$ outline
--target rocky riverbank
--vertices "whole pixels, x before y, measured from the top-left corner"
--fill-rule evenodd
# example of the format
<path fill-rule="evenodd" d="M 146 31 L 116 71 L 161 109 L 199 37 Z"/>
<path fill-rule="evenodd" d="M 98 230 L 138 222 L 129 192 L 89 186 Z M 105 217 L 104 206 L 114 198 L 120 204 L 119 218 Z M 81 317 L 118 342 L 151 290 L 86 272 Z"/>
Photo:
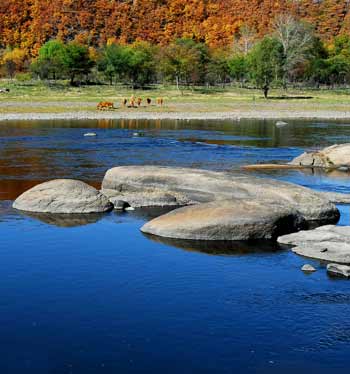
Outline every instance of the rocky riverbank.
<path fill-rule="evenodd" d="M 71 111 L 68 105 L 67 111 L 51 112 L 40 112 L 30 111 L 30 108 L 23 112 L 10 112 L 0 113 L 0 121 L 14 121 L 19 120 L 23 121 L 30 120 L 100 120 L 136 119 L 143 120 L 233 120 L 254 119 L 279 120 L 282 118 L 286 120 L 290 119 L 302 119 L 309 120 L 313 119 L 326 120 L 350 120 L 350 111 L 314 110 L 307 111 L 303 110 L 282 111 L 278 110 L 269 110 L 249 109 L 230 111 L 222 111 L 218 112 L 212 111 L 169 111 L 165 109 L 157 112 L 137 110 L 131 111 L 115 110 L 117 111 L 98 111 L 94 110 L 80 111 L 82 110 Z"/>

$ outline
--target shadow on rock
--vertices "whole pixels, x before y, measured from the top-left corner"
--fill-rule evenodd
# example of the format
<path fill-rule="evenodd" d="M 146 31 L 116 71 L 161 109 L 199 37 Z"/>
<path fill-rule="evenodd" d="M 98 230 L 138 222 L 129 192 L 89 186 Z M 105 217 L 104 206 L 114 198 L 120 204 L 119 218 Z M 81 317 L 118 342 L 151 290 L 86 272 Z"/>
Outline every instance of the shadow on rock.
<path fill-rule="evenodd" d="M 263 254 L 274 253 L 283 250 L 283 248 L 275 242 L 267 240 L 251 241 L 216 241 L 194 240 L 175 239 L 160 237 L 153 235 L 142 233 L 145 237 L 155 242 L 174 247 L 187 251 L 204 253 L 210 255 L 224 255 L 231 256 L 255 254 Z"/>
<path fill-rule="evenodd" d="M 38 220 L 44 223 L 55 226 L 60 227 L 73 227 L 82 226 L 95 223 L 101 219 L 105 215 L 102 213 L 80 214 L 58 214 L 42 213 L 20 212 L 24 215 Z"/>
<path fill-rule="evenodd" d="M 129 211 L 127 212 L 131 215 L 137 218 L 142 219 L 146 221 L 148 221 L 163 215 L 171 211 L 180 208 L 177 206 L 173 206 L 175 207 L 149 207 L 135 208 L 135 210 Z"/>

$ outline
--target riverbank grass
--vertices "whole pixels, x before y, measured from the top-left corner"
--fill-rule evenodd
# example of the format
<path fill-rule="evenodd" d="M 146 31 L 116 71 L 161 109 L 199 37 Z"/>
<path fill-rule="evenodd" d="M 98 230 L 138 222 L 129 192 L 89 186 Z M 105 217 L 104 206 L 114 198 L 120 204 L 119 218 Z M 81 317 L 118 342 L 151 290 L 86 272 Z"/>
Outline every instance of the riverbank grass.
<path fill-rule="evenodd" d="M 142 106 L 142 112 L 170 112 L 175 113 L 246 112 L 256 111 L 287 112 L 311 112 L 328 111 L 336 113 L 344 113 L 350 109 L 350 90 L 272 90 L 269 100 L 264 99 L 261 91 L 253 89 L 243 89 L 235 87 L 219 88 L 200 88 L 188 89 L 182 92 L 173 87 L 155 86 L 146 90 L 134 90 L 121 86 L 110 86 L 106 85 L 73 87 L 64 82 L 55 83 L 3 81 L 0 84 L 0 88 L 9 88 L 10 92 L 0 94 L 0 114 L 21 113 L 62 113 L 76 111 L 95 111 L 98 101 L 109 101 L 114 102 L 117 108 L 121 106 L 121 100 L 132 96 L 152 99 L 152 105 L 147 106 L 144 99 Z M 155 100 L 158 96 L 164 98 L 164 107 L 156 106 Z M 130 108 L 122 108 L 126 112 L 134 112 L 140 109 Z"/>

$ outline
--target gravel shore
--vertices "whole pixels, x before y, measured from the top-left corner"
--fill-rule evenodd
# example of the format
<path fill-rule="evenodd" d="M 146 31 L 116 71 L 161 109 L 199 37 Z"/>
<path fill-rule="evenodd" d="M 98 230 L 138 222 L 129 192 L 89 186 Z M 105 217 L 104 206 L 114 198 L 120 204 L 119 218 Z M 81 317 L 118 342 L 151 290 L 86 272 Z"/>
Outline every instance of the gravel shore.
<path fill-rule="evenodd" d="M 70 111 L 59 113 L 37 113 L 33 112 L 23 113 L 4 113 L 0 114 L 0 121 L 25 120 L 83 120 L 106 119 L 137 119 L 160 120 L 170 119 L 171 120 L 230 120 L 253 119 L 269 119 L 273 120 L 288 119 L 311 119 L 334 120 L 350 120 L 350 111 L 332 111 L 326 110 L 304 111 L 264 111 L 254 110 L 244 111 L 210 112 L 171 112 L 129 111 L 117 111 L 110 112 L 84 111 Z"/>

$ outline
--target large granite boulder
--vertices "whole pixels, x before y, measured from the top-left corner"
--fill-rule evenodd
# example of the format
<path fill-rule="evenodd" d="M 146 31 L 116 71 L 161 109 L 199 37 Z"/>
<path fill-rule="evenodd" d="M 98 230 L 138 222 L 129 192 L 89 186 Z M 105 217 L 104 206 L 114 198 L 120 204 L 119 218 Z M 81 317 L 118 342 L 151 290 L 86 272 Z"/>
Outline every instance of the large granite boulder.
<path fill-rule="evenodd" d="M 126 201 L 132 206 L 136 198 L 138 207 L 154 205 L 155 206 L 163 206 L 167 204 L 164 199 L 159 203 L 158 197 L 165 193 L 171 201 L 171 206 L 176 205 L 180 206 L 222 200 L 257 200 L 265 203 L 269 206 L 282 205 L 292 210 L 296 210 L 308 221 L 318 224 L 335 223 L 339 218 L 339 211 L 329 200 L 309 189 L 297 185 L 265 178 L 259 178 L 247 175 L 186 168 L 160 167 L 154 166 L 125 166 L 113 168 L 107 171 L 102 184 L 102 192 L 112 200 L 117 199 Z M 151 201 L 150 196 L 156 197 Z"/>
<path fill-rule="evenodd" d="M 114 207 L 105 196 L 93 187 L 79 180 L 63 179 L 56 179 L 37 185 L 25 192 L 16 199 L 13 204 L 14 208 L 28 212 L 47 213 L 98 213 L 110 210 Z"/>
<path fill-rule="evenodd" d="M 311 152 L 306 152 L 297 157 L 291 161 L 290 165 L 297 165 L 307 167 L 334 168 L 343 168 L 346 172 L 350 166 L 350 142 L 345 144 L 335 145 L 331 146 L 319 151 Z"/>
<path fill-rule="evenodd" d="M 191 200 L 190 200 L 184 195 L 180 193 L 172 191 L 173 192 L 168 192 L 163 190 L 151 189 L 146 189 L 141 192 L 136 191 L 134 192 L 121 192 L 117 194 L 113 191 L 106 189 L 102 190 L 106 197 L 107 196 L 114 206 L 118 206 L 120 201 L 126 202 L 130 206 L 134 208 L 159 207 L 176 207 L 183 206 L 191 204 Z"/>
<path fill-rule="evenodd" d="M 156 218 L 145 224 L 140 230 L 144 233 L 164 237 L 178 239 L 203 240 L 221 240 L 238 241 L 245 240 L 274 239 L 283 233 L 294 232 L 301 228 L 305 223 L 303 217 L 295 210 L 276 204 L 272 204 L 261 202 L 257 200 L 236 200 L 224 200 L 184 207 L 172 211 L 166 214 Z"/>
<path fill-rule="evenodd" d="M 278 243 L 295 246 L 291 249 L 296 253 L 303 256 L 320 260 L 344 264 L 350 264 L 350 226 L 340 226 L 328 225 L 307 231 L 302 231 L 287 235 L 282 236 L 278 238 Z"/>

